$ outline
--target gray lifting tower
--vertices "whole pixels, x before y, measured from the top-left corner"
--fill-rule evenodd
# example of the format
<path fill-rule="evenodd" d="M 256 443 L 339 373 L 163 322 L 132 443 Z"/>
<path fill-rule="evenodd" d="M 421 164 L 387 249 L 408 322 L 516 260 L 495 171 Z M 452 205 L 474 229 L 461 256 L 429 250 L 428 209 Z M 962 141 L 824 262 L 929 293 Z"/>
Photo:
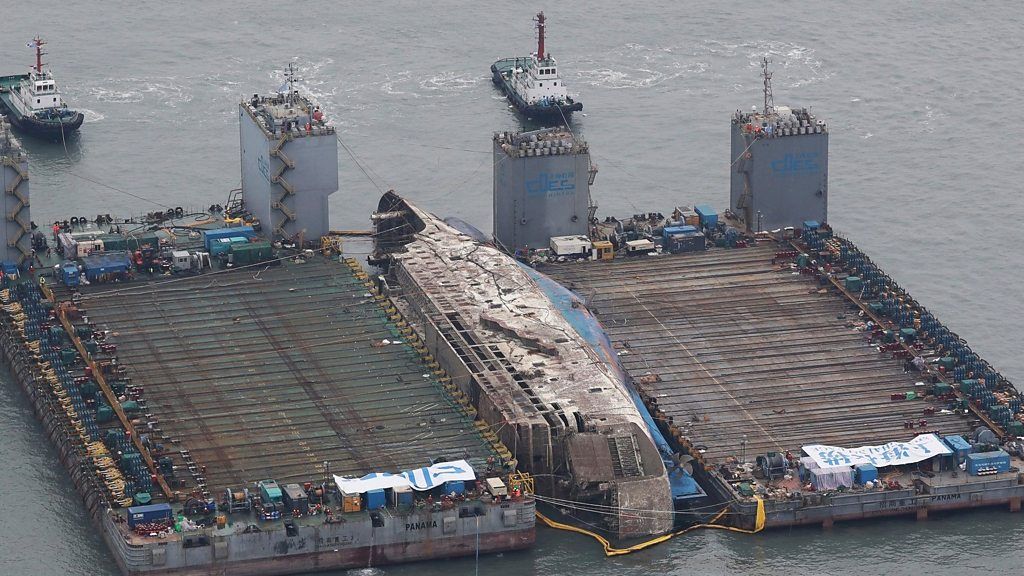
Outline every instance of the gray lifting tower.
<path fill-rule="evenodd" d="M 5 264 L 11 263 L 22 269 L 32 256 L 29 190 L 28 158 L 21 147 L 20 143 L 14 136 L 5 118 L 0 115 L 0 185 L 3 189 L 3 203 L 2 236 L 5 242 L 1 261 Z"/>
<path fill-rule="evenodd" d="M 287 93 L 261 97 L 256 95 L 240 104 L 239 111 L 243 209 L 258 219 L 264 233 L 276 239 L 317 243 L 329 230 L 328 196 L 338 190 L 338 142 L 334 127 L 329 125 L 322 111 L 294 89 L 294 71 L 290 65 L 287 74 Z"/>
<path fill-rule="evenodd" d="M 499 246 L 510 253 L 527 249 L 548 248 L 551 236 L 588 235 L 590 222 L 596 210 L 589 192 L 598 168 L 591 164 L 587 142 L 577 139 L 567 128 L 549 128 L 530 132 L 519 133 L 499 132 L 493 136 L 493 223 L 494 237 Z"/>
<path fill-rule="evenodd" d="M 813 220 L 822 223 L 827 222 L 827 202 L 828 134 L 827 125 L 806 110 L 774 105 L 767 59 L 763 59 L 764 107 L 760 112 L 755 108 L 749 113 L 737 111 L 732 118 L 730 207 L 752 233 L 788 227 L 802 227 L 804 221 Z"/>

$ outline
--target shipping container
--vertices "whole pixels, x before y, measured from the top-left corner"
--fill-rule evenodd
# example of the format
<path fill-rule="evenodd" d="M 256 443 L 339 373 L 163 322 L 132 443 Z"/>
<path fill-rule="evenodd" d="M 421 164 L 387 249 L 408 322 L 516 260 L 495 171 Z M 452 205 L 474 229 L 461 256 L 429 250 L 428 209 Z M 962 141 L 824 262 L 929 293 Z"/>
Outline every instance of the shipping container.
<path fill-rule="evenodd" d="M 878 479 L 878 472 L 876 467 L 871 464 L 867 463 L 858 465 L 855 468 L 855 482 L 861 485 L 875 481 Z"/>
<path fill-rule="evenodd" d="M 62 232 L 58 234 L 58 243 L 62 254 L 67 258 L 77 258 L 77 241 L 68 233 Z"/>
<path fill-rule="evenodd" d="M 228 253 L 232 245 L 245 243 L 248 241 L 243 237 L 239 237 L 235 238 L 221 238 L 213 240 L 210 244 L 210 254 L 213 256 L 217 256 Z"/>
<path fill-rule="evenodd" d="M 1010 467 L 1010 459 L 1009 454 L 1001 450 L 990 452 L 973 453 L 966 456 L 966 469 L 967 473 L 974 476 L 1007 472 Z"/>
<path fill-rule="evenodd" d="M 861 278 L 857 276 L 849 276 L 844 280 L 845 289 L 856 294 L 860 293 L 863 288 L 863 283 Z"/>
<path fill-rule="evenodd" d="M 590 256 L 592 244 L 590 240 L 585 236 L 554 236 L 550 238 L 550 249 L 556 256 L 577 257 L 584 258 Z"/>
<path fill-rule="evenodd" d="M 77 251 L 76 255 L 79 259 L 95 252 L 102 252 L 104 249 L 104 244 L 102 240 L 96 239 L 92 240 L 83 240 L 77 242 Z"/>
<path fill-rule="evenodd" d="M 820 222 L 813 220 L 804 220 L 803 223 L 803 229 L 808 231 L 813 230 L 817 230 L 820 226 Z"/>
<path fill-rule="evenodd" d="M 364 493 L 363 496 L 366 504 L 365 508 L 368 510 L 376 510 L 386 507 L 386 499 L 384 489 L 376 489 L 374 490 L 370 490 Z"/>
<path fill-rule="evenodd" d="M 109 278 L 113 275 L 123 274 L 129 270 L 131 266 L 130 258 L 128 252 L 108 252 L 89 255 L 82 258 L 82 271 L 87 279 L 91 282 L 98 282 L 103 281 Z"/>
<path fill-rule="evenodd" d="M 128 249 L 131 251 L 140 250 L 147 247 L 153 249 L 159 249 L 160 245 L 160 236 L 155 232 L 146 232 L 141 234 L 128 236 L 126 240 Z"/>
<path fill-rule="evenodd" d="M 411 508 L 414 504 L 414 495 L 411 487 L 407 486 L 397 486 L 392 489 L 392 503 L 395 508 Z"/>
<path fill-rule="evenodd" d="M 682 225 L 680 226 L 666 226 L 662 231 L 662 235 L 663 239 L 667 240 L 673 235 L 690 233 L 698 231 L 696 227 L 688 225 Z"/>
<path fill-rule="evenodd" d="M 499 478 L 487 478 L 485 482 L 488 492 L 493 496 L 500 497 L 504 497 L 508 495 L 507 487 L 503 481 Z"/>
<path fill-rule="evenodd" d="M 963 462 L 972 450 L 971 446 L 963 437 L 955 435 L 949 435 L 942 438 L 945 445 L 953 451 L 958 463 Z"/>
<path fill-rule="evenodd" d="M 614 259 L 614 253 L 615 255 L 613 244 L 609 241 L 603 240 L 601 241 L 594 241 L 592 244 L 592 259 L 597 260 L 610 260 Z"/>
<path fill-rule="evenodd" d="M 127 240 L 124 236 L 113 234 L 106 234 L 98 237 L 103 243 L 104 251 L 124 251 L 128 250 L 128 244 Z"/>
<path fill-rule="evenodd" d="M 709 205 L 703 204 L 694 206 L 694 211 L 699 215 L 701 228 L 702 227 L 706 229 L 716 227 L 718 220 L 718 213 Z"/>
<path fill-rule="evenodd" d="M 445 493 L 451 495 L 449 494 L 463 495 L 465 492 L 465 485 L 464 481 L 458 480 L 453 480 L 445 482 Z"/>
<path fill-rule="evenodd" d="M 60 281 L 66 286 L 72 287 L 79 286 L 80 282 L 80 272 L 77 265 L 72 262 L 65 262 L 60 266 L 59 273 Z"/>
<path fill-rule="evenodd" d="M 164 503 L 139 506 L 133 506 L 128 508 L 128 524 L 130 528 L 134 528 L 139 524 L 171 520 L 173 516 L 171 505 Z"/>
<path fill-rule="evenodd" d="M 672 253 L 682 253 L 702 251 L 706 249 L 706 239 L 703 233 L 695 231 L 686 233 L 674 234 L 669 238 L 665 248 Z"/>
<path fill-rule="evenodd" d="M 625 252 L 627 256 L 631 256 L 647 254 L 655 251 L 655 245 L 652 240 L 642 239 L 627 241 L 625 244 Z"/>
<path fill-rule="evenodd" d="M 221 228 L 203 231 L 204 244 L 207 250 L 210 251 L 213 240 L 224 238 L 240 237 L 244 237 L 248 239 L 255 237 L 255 232 L 251 226 L 239 226 L 235 227 Z"/>
<path fill-rule="evenodd" d="M 362 508 L 362 500 L 360 494 L 350 494 L 342 492 L 341 496 L 342 500 L 342 512 L 348 513 L 359 512 Z"/>
<path fill-rule="evenodd" d="M 270 242 L 262 241 L 264 242 L 254 242 L 243 244 L 232 244 L 228 252 L 229 262 L 236 266 L 244 266 L 266 261 L 272 259 L 272 248 Z"/>
<path fill-rule="evenodd" d="M 684 224 L 696 227 L 700 227 L 700 215 L 696 212 L 692 210 L 682 210 L 679 215 Z"/>

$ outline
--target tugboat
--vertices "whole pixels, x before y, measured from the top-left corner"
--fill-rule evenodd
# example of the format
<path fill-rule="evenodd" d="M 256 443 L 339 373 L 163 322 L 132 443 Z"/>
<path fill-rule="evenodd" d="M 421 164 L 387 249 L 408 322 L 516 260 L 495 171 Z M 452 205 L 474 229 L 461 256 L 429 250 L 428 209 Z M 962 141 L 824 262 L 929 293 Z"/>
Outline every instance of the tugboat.
<path fill-rule="evenodd" d="M 0 76 L 0 111 L 4 111 L 13 126 L 29 134 L 50 139 L 62 139 L 80 128 L 84 120 L 84 115 L 80 112 L 68 109 L 67 105 L 63 100 L 50 70 L 43 70 L 42 47 L 46 43 L 38 36 L 26 45 L 36 50 L 36 62 L 27 74 Z"/>
<path fill-rule="evenodd" d="M 526 57 L 516 57 L 500 59 L 491 66 L 493 82 L 503 90 L 512 104 L 522 113 L 532 119 L 553 119 L 568 122 L 572 112 L 582 110 L 583 105 L 568 95 L 566 87 L 559 75 L 556 60 L 545 52 L 545 17 L 543 12 L 539 12 L 535 19 L 538 36 L 537 52 Z"/>

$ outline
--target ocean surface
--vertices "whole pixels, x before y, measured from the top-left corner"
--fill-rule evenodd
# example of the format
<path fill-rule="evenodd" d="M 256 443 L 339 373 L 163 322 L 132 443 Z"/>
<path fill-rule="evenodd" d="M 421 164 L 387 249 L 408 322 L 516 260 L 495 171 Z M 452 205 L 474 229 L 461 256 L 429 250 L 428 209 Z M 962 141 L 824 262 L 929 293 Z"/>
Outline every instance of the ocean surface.
<path fill-rule="evenodd" d="M 31 156 L 32 216 L 37 223 L 100 213 L 139 214 L 165 206 L 204 207 L 225 201 L 229 191 L 240 186 L 236 103 L 248 95 L 277 89 L 288 62 L 297 65 L 302 88 L 312 93 L 333 120 L 353 155 L 341 151 L 341 188 L 329 201 L 334 228 L 366 229 L 380 193 L 392 187 L 435 213 L 460 217 L 487 231 L 491 229 L 491 133 L 519 129 L 521 123 L 489 81 L 489 64 L 498 57 L 527 54 L 535 45 L 531 17 L 542 7 L 548 16 L 548 49 L 558 60 L 565 80 L 586 106 L 573 125 L 589 142 L 600 171 L 592 191 L 603 216 L 670 210 L 678 204 L 708 203 L 723 209 L 728 200 L 730 113 L 761 103 L 760 58 L 771 58 L 776 104 L 809 107 L 831 125 L 830 221 L 1007 377 L 1024 383 L 1024 232 L 1024 193 L 1020 172 L 1024 135 L 1024 96 L 1022 14 L 1020 2 L 953 3 L 832 2 L 792 3 L 735 2 L 700 5 L 662 0 L 639 3 L 564 0 L 546 5 L 515 2 L 157 2 L 150 0 L 82 0 L 42 9 L 34 2 L 7 2 L 0 12 L 0 74 L 23 72 L 34 56 L 24 44 L 39 33 L 49 41 L 47 57 L 69 102 L 87 113 L 81 135 L 63 145 L 25 140 Z M 1001 509 L 933 518 L 923 524 L 905 519 L 839 524 L 833 530 L 801 529 L 752 536 L 718 532 L 692 533 L 643 553 L 608 560 L 589 539 L 540 529 L 535 550 L 495 557 L 351 571 L 368 575 L 529 574 L 870 574 L 901 575 L 1024 574 L 1024 517 Z M 0 575 L 112 575 L 118 572 L 21 393 L 4 371 L 0 376 Z"/>

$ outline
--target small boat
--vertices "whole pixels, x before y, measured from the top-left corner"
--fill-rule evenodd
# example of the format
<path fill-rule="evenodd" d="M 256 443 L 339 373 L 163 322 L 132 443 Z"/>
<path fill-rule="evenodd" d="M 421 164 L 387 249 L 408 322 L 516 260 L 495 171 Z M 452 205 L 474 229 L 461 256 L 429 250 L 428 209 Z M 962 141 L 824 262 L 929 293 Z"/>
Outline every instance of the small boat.
<path fill-rule="evenodd" d="M 537 52 L 526 57 L 516 57 L 500 59 L 491 65 L 492 79 L 505 93 L 512 104 L 522 113 L 533 120 L 552 119 L 568 122 L 572 113 L 583 109 L 582 103 L 573 99 L 568 93 L 564 81 L 560 78 L 556 61 L 550 54 L 545 52 L 545 16 L 541 11 L 535 18 L 538 35 L 538 43 Z"/>
<path fill-rule="evenodd" d="M 0 112 L 6 113 L 12 126 L 26 133 L 45 138 L 61 140 L 80 128 L 84 120 L 84 114 L 68 108 L 62 96 L 50 70 L 44 70 L 42 46 L 46 43 L 38 36 L 26 46 L 36 49 L 36 62 L 27 74 L 0 76 Z"/>

